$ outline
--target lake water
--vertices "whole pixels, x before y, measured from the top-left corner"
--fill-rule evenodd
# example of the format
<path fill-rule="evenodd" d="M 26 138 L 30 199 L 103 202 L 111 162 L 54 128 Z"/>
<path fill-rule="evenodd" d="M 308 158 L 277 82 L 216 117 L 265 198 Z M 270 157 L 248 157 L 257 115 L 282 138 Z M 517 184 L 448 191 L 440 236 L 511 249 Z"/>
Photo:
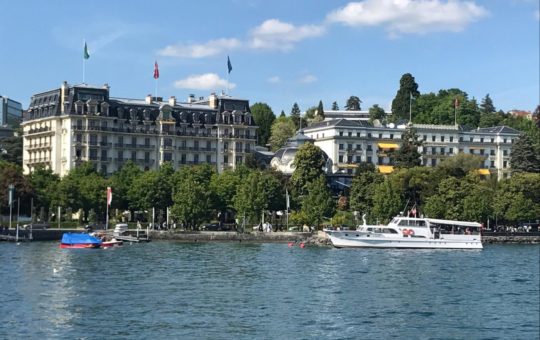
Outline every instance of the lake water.
<path fill-rule="evenodd" d="M 95 339 L 147 338 L 162 339 L 516 339 L 539 339 L 540 303 L 539 289 L 540 245 L 486 245 L 483 251 L 451 251 L 309 248 L 289 247 L 285 244 L 186 243 L 163 242 L 127 245 L 115 249 L 97 250 L 77 250 L 59 249 L 56 242 L 36 242 L 24 244 L 0 243 L 0 339 L 40 338 Z"/>

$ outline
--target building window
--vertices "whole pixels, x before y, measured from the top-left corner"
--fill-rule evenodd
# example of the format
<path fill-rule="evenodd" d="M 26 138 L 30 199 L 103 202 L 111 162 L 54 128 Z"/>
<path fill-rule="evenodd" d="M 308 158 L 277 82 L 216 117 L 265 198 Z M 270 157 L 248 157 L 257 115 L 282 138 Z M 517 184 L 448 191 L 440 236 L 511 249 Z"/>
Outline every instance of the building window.
<path fill-rule="evenodd" d="M 371 138 L 372 136 L 371 132 L 370 134 L 369 132 L 367 135 L 368 138 Z"/>
<path fill-rule="evenodd" d="M 123 152 L 124 151 L 120 150 L 118 151 L 117 152 L 117 161 L 122 162 L 123 160 Z"/>
<path fill-rule="evenodd" d="M 440 149 L 440 154 L 443 155 L 445 154 L 445 149 L 446 148 L 442 147 Z"/>
<path fill-rule="evenodd" d="M 367 147 L 367 151 L 372 151 L 372 145 L 368 144 Z"/>
<path fill-rule="evenodd" d="M 427 139 L 427 135 L 423 135 L 423 140 L 426 141 Z"/>
<path fill-rule="evenodd" d="M 356 158 L 356 162 L 359 163 L 361 162 L 361 156 L 358 156 L 357 154 Z"/>
<path fill-rule="evenodd" d="M 508 156 L 508 150 L 503 150 L 503 154 L 504 156 Z"/>
<path fill-rule="evenodd" d="M 82 141 L 82 135 L 80 134 L 76 134 L 76 142 L 77 142 L 81 143 Z"/>
<path fill-rule="evenodd" d="M 343 131 L 339 131 L 339 136 L 343 136 Z"/>
<path fill-rule="evenodd" d="M 76 149 L 76 159 L 80 159 L 82 154 L 80 149 Z"/>
<path fill-rule="evenodd" d="M 437 161 L 434 157 L 432 160 L 431 158 L 431 165 L 432 167 L 436 166 Z"/>
<path fill-rule="evenodd" d="M 107 159 L 107 150 L 101 150 L 101 161 L 106 161 Z"/>
<path fill-rule="evenodd" d="M 367 163 L 372 163 L 372 158 L 373 157 L 369 156 L 367 158 Z"/>
<path fill-rule="evenodd" d="M 470 137 L 469 140 L 471 142 L 473 142 L 473 137 Z"/>
<path fill-rule="evenodd" d="M 353 156 L 347 156 L 347 163 L 351 164 L 353 160 Z"/>
<path fill-rule="evenodd" d="M 494 143 L 494 138 L 491 138 L 491 143 Z"/>
<path fill-rule="evenodd" d="M 196 140 L 194 142 L 194 150 L 199 150 L 199 142 L 200 141 Z"/>
<path fill-rule="evenodd" d="M 150 152 L 145 152 L 144 155 L 144 159 L 146 163 L 149 163 L 150 159 Z"/>
<path fill-rule="evenodd" d="M 440 137 L 441 142 L 444 142 L 445 140 L 445 136 L 444 135 Z"/>
<path fill-rule="evenodd" d="M 118 142 L 118 146 L 121 147 L 123 146 L 123 136 L 118 136 L 117 140 Z"/>
<path fill-rule="evenodd" d="M 136 162 L 136 151 L 132 151 L 131 154 L 131 160 L 134 162 Z"/>
<path fill-rule="evenodd" d="M 236 164 L 241 164 L 242 162 L 242 156 L 236 156 Z"/>
<path fill-rule="evenodd" d="M 93 134 L 91 134 L 90 137 L 90 145 L 97 145 L 97 135 Z"/>
<path fill-rule="evenodd" d="M 352 137 L 352 132 L 349 131 L 348 134 L 349 137 Z"/>
<path fill-rule="evenodd" d="M 186 164 L 186 154 L 181 154 L 181 164 Z"/>
<path fill-rule="evenodd" d="M 353 150 L 353 144 L 348 144 L 347 146 L 347 150 Z"/>
<path fill-rule="evenodd" d="M 495 155 L 495 150 L 491 149 L 490 151 L 490 155 L 493 156 Z"/>
<path fill-rule="evenodd" d="M 101 167 L 101 173 L 103 174 L 107 174 L 107 166 L 106 164 L 102 164 Z"/>
<path fill-rule="evenodd" d="M 432 149 L 431 152 L 432 150 L 431 154 L 436 154 L 436 147 L 432 147 Z"/>
<path fill-rule="evenodd" d="M 339 161 L 339 163 L 343 163 L 343 155 L 339 155 L 338 163 Z"/>
<path fill-rule="evenodd" d="M 362 150 L 361 145 L 362 144 L 356 144 L 356 150 Z"/>
<path fill-rule="evenodd" d="M 211 155 L 206 155 L 206 163 L 211 163 Z"/>
<path fill-rule="evenodd" d="M 390 134 L 390 139 L 393 139 L 394 137 L 394 135 L 392 134 Z"/>
<path fill-rule="evenodd" d="M 356 137 L 360 137 L 360 132 L 357 132 Z"/>
<path fill-rule="evenodd" d="M 90 160 L 97 160 L 97 149 L 90 149 L 89 152 L 89 156 Z"/>
<path fill-rule="evenodd" d="M 507 143 L 507 139 L 505 137 L 503 143 Z"/>
<path fill-rule="evenodd" d="M 145 138 L 145 146 L 148 147 L 150 146 L 150 138 Z"/>
<path fill-rule="evenodd" d="M 507 161 L 503 161 L 503 168 L 507 168 Z"/>
<path fill-rule="evenodd" d="M 484 149 L 480 149 L 480 155 L 484 155 Z"/>
<path fill-rule="evenodd" d="M 434 135 L 432 135 L 432 141 L 435 142 L 436 140 L 436 136 Z"/>
<path fill-rule="evenodd" d="M 379 139 L 382 139 L 383 137 L 382 133 L 379 133 Z"/>
<path fill-rule="evenodd" d="M 490 168 L 494 168 L 495 166 L 495 162 L 494 161 L 490 161 Z"/>
<path fill-rule="evenodd" d="M 453 138 L 454 140 L 453 136 L 450 136 L 450 142 L 453 142 Z"/>
<path fill-rule="evenodd" d="M 171 162 L 172 160 L 172 153 L 168 152 L 165 152 L 163 155 L 163 160 L 166 162 Z"/>
<path fill-rule="evenodd" d="M 229 155 L 224 155 L 223 157 L 223 161 L 226 165 L 227 164 L 229 163 L 228 156 Z"/>
<path fill-rule="evenodd" d="M 484 138 L 480 138 L 480 142 L 483 143 L 484 142 Z"/>
<path fill-rule="evenodd" d="M 137 143 L 137 139 L 136 137 L 132 137 L 131 142 L 132 147 L 136 148 L 134 147 L 138 146 L 135 144 Z"/>
<path fill-rule="evenodd" d="M 339 144 L 339 150 L 344 150 L 344 144 Z"/>
<path fill-rule="evenodd" d="M 449 148 L 449 153 L 450 155 L 453 154 L 453 148 Z"/>

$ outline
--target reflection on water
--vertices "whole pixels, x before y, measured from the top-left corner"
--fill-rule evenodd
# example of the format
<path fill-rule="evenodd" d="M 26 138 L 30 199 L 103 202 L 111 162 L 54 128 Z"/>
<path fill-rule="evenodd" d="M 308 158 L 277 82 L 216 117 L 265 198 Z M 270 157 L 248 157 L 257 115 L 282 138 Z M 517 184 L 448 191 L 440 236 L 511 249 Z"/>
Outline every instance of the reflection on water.
<path fill-rule="evenodd" d="M 285 244 L 184 243 L 162 242 L 129 245 L 105 250 L 75 250 L 59 249 L 56 243 L 36 242 L 25 244 L 0 244 L 0 283 L 2 287 L 0 298 L 0 338 L 83 338 L 87 339 L 118 338 L 187 338 L 236 339 L 379 338 L 440 338 L 539 339 L 539 246 L 488 245 L 483 251 L 452 251 L 309 248 L 289 247 Z"/>

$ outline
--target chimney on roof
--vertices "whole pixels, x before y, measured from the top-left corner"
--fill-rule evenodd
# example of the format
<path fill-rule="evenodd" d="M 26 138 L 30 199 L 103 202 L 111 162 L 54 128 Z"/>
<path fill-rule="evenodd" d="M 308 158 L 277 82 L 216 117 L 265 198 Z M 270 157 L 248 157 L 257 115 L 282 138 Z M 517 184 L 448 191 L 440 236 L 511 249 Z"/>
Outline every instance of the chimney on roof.
<path fill-rule="evenodd" d="M 171 96 L 168 101 L 169 105 L 174 106 L 176 106 L 176 98 L 175 96 Z"/>
<path fill-rule="evenodd" d="M 152 102 L 152 96 L 153 95 L 149 94 L 145 97 L 145 100 L 146 104 L 151 104 Z"/>
<path fill-rule="evenodd" d="M 103 86 L 103 88 L 107 90 L 108 92 L 110 88 L 110 87 L 108 83 L 105 83 Z"/>
<path fill-rule="evenodd" d="M 189 94 L 187 101 L 189 103 L 193 103 L 195 100 L 195 95 L 193 94 Z"/>
<path fill-rule="evenodd" d="M 218 105 L 218 98 L 215 93 L 212 93 L 209 97 L 209 104 L 210 108 L 215 109 L 217 109 Z"/>

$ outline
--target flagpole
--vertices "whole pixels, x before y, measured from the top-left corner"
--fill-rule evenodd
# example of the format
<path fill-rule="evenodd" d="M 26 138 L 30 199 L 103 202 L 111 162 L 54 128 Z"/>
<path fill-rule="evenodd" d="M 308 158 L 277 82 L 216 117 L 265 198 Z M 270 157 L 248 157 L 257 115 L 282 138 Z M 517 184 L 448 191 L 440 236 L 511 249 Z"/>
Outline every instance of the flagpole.
<path fill-rule="evenodd" d="M 157 98 L 158 82 L 158 78 L 156 78 L 155 81 L 155 99 L 157 102 Z"/>
<path fill-rule="evenodd" d="M 457 125 L 457 99 L 456 97 L 454 104 L 454 108 L 455 122 L 456 127 Z"/>
<path fill-rule="evenodd" d="M 409 116 L 410 114 L 410 119 L 409 123 L 413 124 L 412 123 L 412 94 L 410 91 L 410 109 Z"/>

